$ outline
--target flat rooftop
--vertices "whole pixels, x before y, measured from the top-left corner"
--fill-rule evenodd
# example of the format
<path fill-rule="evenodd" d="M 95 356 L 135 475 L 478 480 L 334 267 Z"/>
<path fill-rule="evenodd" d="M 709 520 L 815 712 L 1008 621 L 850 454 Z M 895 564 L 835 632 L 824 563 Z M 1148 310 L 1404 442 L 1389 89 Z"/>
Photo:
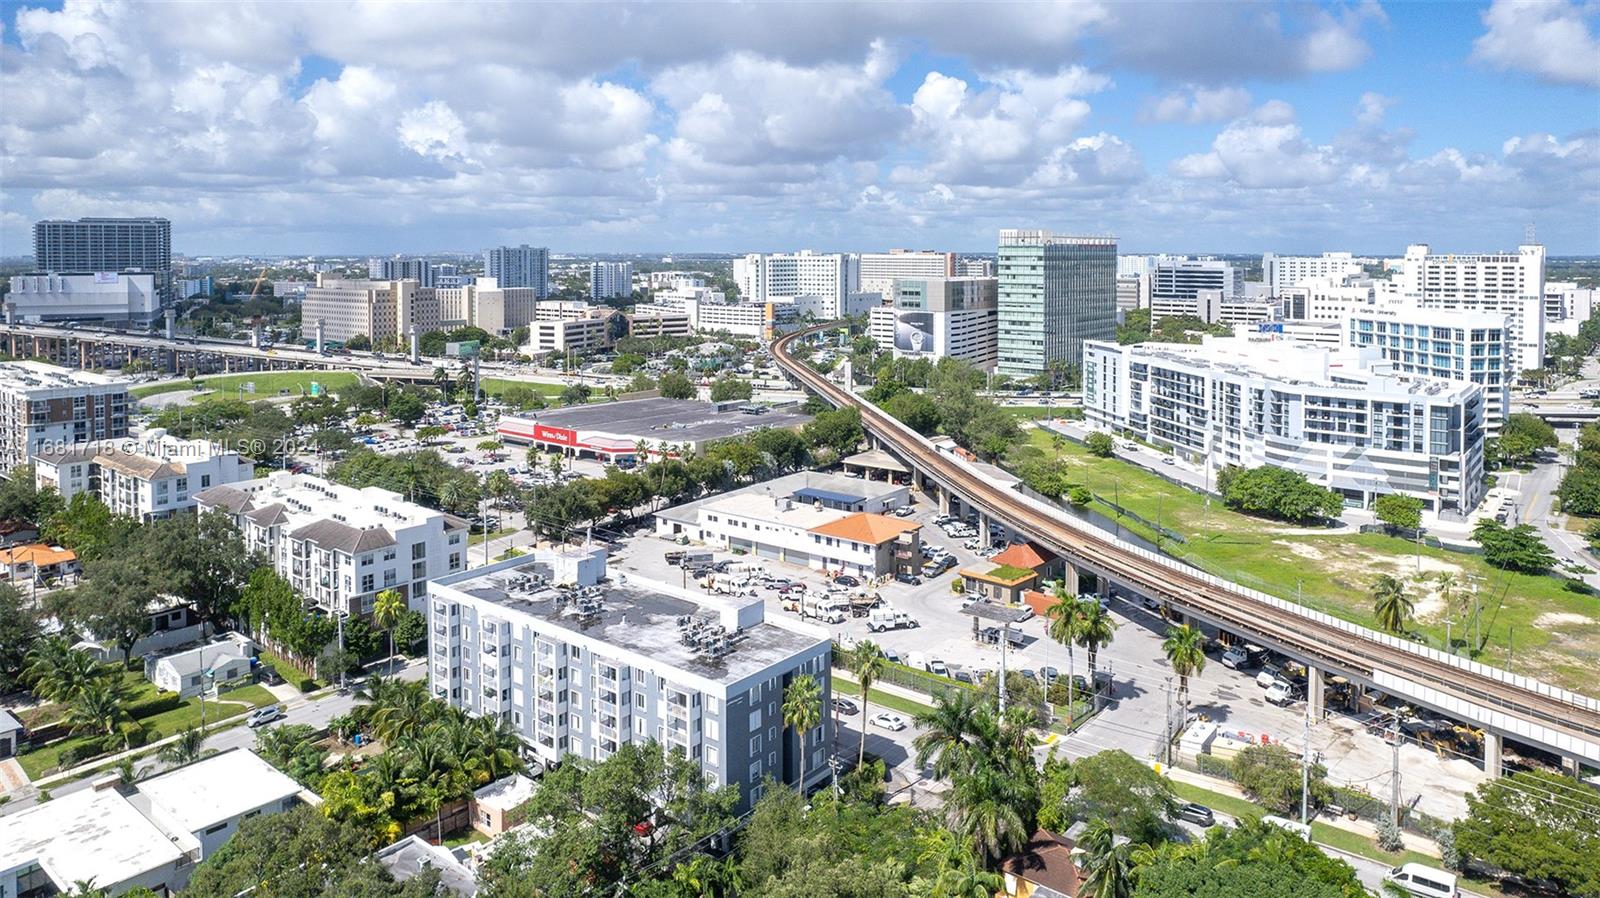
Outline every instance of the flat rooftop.
<path fill-rule="evenodd" d="M 770 514 L 776 499 L 793 498 L 809 507 L 811 500 L 825 493 L 838 497 L 849 496 L 854 501 L 872 501 L 905 491 L 905 487 L 884 482 L 815 471 L 799 471 L 716 495 L 684 503 L 656 512 L 656 516 L 683 523 L 697 524 L 700 509 L 735 498 L 754 497 L 765 503 L 765 513 Z M 819 522 L 833 520 L 847 513 L 835 510 L 826 518 L 819 518 Z M 755 506 L 741 505 L 747 509 Z"/>
<path fill-rule="evenodd" d="M 89 880 L 110 886 L 162 867 L 170 867 L 186 854 L 174 841 L 115 790 L 83 789 L 0 818 L 0 871 L 37 861 L 63 889 L 78 880 Z"/>
<path fill-rule="evenodd" d="M 23 391 L 59 389 L 81 387 L 129 386 L 129 381 L 122 379 L 30 360 L 0 363 L 0 389 Z"/>
<path fill-rule="evenodd" d="M 673 442 L 701 442 L 734 437 L 764 428 L 793 428 L 807 423 L 812 417 L 797 412 L 769 411 L 753 415 L 734 407 L 718 411 L 717 404 L 702 401 L 647 398 L 608 403 L 602 403 L 548 410 L 527 418 L 545 426 Z"/>
<path fill-rule="evenodd" d="M 533 618 L 536 628 L 545 632 L 563 631 L 568 635 L 639 657 L 638 665 L 680 671 L 714 683 L 732 684 L 759 673 L 793 655 L 827 644 L 829 638 L 765 620 L 758 600 L 751 600 L 760 621 L 746 627 L 731 641 L 731 651 L 717 658 L 686 644 L 680 618 L 697 627 L 721 627 L 737 606 L 704 595 L 689 599 L 679 587 L 629 576 L 626 582 L 583 590 L 565 590 L 528 583 L 526 575 L 549 572 L 548 565 L 533 562 L 460 574 L 434 581 L 429 592 L 436 598 L 447 597 L 450 590 L 502 607 L 512 613 L 507 619 L 515 625 L 519 617 Z M 581 615 L 577 601 L 584 593 L 599 601 L 596 613 Z M 605 647 L 594 650 L 605 655 Z"/>
<path fill-rule="evenodd" d="M 217 823 L 237 817 L 247 812 L 297 795 L 301 790 L 300 785 L 249 750 L 235 749 L 138 782 L 138 792 L 169 813 L 174 820 L 192 832 L 198 832 Z"/>

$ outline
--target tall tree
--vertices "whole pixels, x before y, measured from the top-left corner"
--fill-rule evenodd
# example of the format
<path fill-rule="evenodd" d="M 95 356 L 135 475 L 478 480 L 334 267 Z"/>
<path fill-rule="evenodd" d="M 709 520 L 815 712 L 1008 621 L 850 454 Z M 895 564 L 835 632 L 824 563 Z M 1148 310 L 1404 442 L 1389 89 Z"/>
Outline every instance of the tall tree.
<path fill-rule="evenodd" d="M 1056 586 L 1054 593 L 1055 603 L 1046 610 L 1046 632 L 1049 637 L 1066 648 L 1068 653 L 1067 676 L 1067 713 L 1069 721 L 1075 718 L 1075 684 L 1072 678 L 1075 668 L 1074 647 L 1080 642 L 1083 629 L 1082 605 L 1078 596 L 1068 593 L 1063 586 Z"/>
<path fill-rule="evenodd" d="M 1117 843 L 1115 832 L 1104 819 L 1096 819 L 1090 821 L 1078 843 L 1083 853 L 1082 865 L 1085 875 L 1080 891 L 1084 898 L 1128 898 L 1132 893 L 1134 873 L 1131 843 Z"/>
<path fill-rule="evenodd" d="M 861 711 L 863 721 L 867 721 L 869 692 L 873 684 L 887 668 L 888 662 L 879 648 L 869 640 L 863 640 L 850 652 L 849 665 L 860 685 Z M 866 733 L 866 726 L 862 725 L 858 755 L 858 767 L 864 764 Z"/>
<path fill-rule="evenodd" d="M 1568 777 L 1542 771 L 1527 771 L 1483 782 L 1468 799 L 1468 815 L 1453 826 L 1456 847 L 1464 859 L 1480 859 L 1514 874 L 1537 880 L 1550 880 L 1565 894 L 1584 896 L 1600 895 L 1600 794 Z"/>
<path fill-rule="evenodd" d="M 782 712 L 785 725 L 794 730 L 799 746 L 799 774 L 797 788 L 804 793 L 809 770 L 807 763 L 807 741 L 810 734 L 822 721 L 821 688 L 816 678 L 810 675 L 804 675 L 791 680 L 784 693 Z"/>
<path fill-rule="evenodd" d="M 1170 666 L 1179 678 L 1180 684 L 1181 706 L 1184 710 L 1186 719 L 1189 697 L 1189 678 L 1203 672 L 1206 662 L 1204 651 L 1205 635 L 1199 628 L 1189 624 L 1184 624 L 1169 628 L 1162 644 L 1162 650 Z"/>
<path fill-rule="evenodd" d="M 106 736 L 114 735 L 120 725 L 130 719 L 126 709 L 127 697 L 118 677 L 99 677 L 89 681 L 69 700 L 67 720 L 72 731 L 76 733 L 88 732 Z"/>
<path fill-rule="evenodd" d="M 380 591 L 374 598 L 373 620 L 375 624 L 386 631 L 388 639 L 389 657 L 394 658 L 394 628 L 401 617 L 408 609 L 404 598 L 398 590 L 393 588 Z"/>
<path fill-rule="evenodd" d="M 36 615 L 31 606 L 13 585 L 6 583 L 0 585 L 0 693 L 10 692 L 20 684 L 30 646 L 38 640 L 42 631 Z"/>

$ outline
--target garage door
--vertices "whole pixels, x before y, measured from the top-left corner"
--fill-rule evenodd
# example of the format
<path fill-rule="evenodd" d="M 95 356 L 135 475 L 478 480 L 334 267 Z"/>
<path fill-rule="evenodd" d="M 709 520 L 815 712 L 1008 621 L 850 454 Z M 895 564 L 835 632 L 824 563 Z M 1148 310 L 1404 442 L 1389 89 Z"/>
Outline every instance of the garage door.
<path fill-rule="evenodd" d="M 785 559 L 788 563 L 805 566 L 809 566 L 811 562 L 811 556 L 807 553 L 795 550 L 790 550 L 785 554 Z"/>
<path fill-rule="evenodd" d="M 771 544 L 758 544 L 756 548 L 756 553 L 759 557 L 777 560 L 780 554 L 779 548 Z"/>
<path fill-rule="evenodd" d="M 732 550 L 748 552 L 752 551 L 753 546 L 752 541 L 745 539 L 741 539 L 729 538 L 729 548 Z"/>

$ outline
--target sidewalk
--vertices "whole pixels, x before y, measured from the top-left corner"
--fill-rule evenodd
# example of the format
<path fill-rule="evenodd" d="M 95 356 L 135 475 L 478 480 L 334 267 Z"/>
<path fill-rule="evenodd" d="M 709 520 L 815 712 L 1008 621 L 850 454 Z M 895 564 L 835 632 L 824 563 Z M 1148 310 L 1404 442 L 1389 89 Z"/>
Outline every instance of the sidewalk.
<path fill-rule="evenodd" d="M 1161 771 L 1170 779 L 1246 801 L 1251 801 L 1238 786 L 1230 781 L 1212 777 L 1178 767 L 1168 766 Z M 1334 817 L 1323 816 L 1315 818 L 1317 822 L 1358 835 L 1376 843 L 1376 826 L 1365 820 L 1352 821 L 1345 817 Z M 1441 857 L 1437 845 L 1430 839 L 1402 830 L 1401 836 L 1406 848 L 1433 858 Z"/>

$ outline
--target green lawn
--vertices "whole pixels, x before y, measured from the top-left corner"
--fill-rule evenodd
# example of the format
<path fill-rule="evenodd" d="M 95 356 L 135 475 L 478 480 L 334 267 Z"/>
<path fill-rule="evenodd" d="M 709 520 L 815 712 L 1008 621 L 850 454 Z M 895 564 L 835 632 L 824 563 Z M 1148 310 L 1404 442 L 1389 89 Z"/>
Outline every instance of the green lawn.
<path fill-rule="evenodd" d="M 500 538 L 517 532 L 516 528 L 503 528 L 498 530 L 486 533 L 469 534 L 469 545 L 475 546 L 480 545 L 485 541 Z"/>
<path fill-rule="evenodd" d="M 1455 572 L 1461 596 L 1468 596 L 1475 577 L 1482 607 L 1480 625 L 1486 644 L 1478 659 L 1571 688 L 1584 689 L 1592 685 L 1592 660 L 1600 650 L 1600 601 L 1564 589 L 1559 578 L 1505 573 L 1488 566 L 1479 556 L 1425 547 L 1420 552 L 1423 575 L 1419 577 L 1416 543 L 1388 535 L 1321 533 L 1235 513 L 1204 496 L 1122 460 L 1093 457 L 1081 446 L 1037 430 L 1029 435 L 1028 447 L 1056 458 L 1069 478 L 1096 494 L 1095 510 L 1114 517 L 1113 502 L 1186 538 L 1184 543 L 1163 542 L 1165 551 L 1219 576 L 1364 625 L 1372 626 L 1370 586 L 1377 573 L 1389 573 L 1407 580 L 1409 596 L 1417 603 L 1413 627 L 1435 647 L 1443 649 L 1447 625 L 1433 572 Z M 1153 529 L 1124 517 L 1126 529 L 1154 541 Z M 1459 650 L 1467 651 L 1459 618 L 1449 631 Z"/>
<path fill-rule="evenodd" d="M 256 707 L 272 703 L 277 700 L 262 686 L 254 684 L 223 693 L 220 699 L 208 699 L 205 714 L 207 721 L 212 723 Z M 138 722 L 144 727 L 149 741 L 170 737 L 185 727 L 198 726 L 201 718 L 199 698 L 189 698 L 176 708 L 143 718 Z M 63 752 L 83 743 L 87 737 L 70 737 L 57 743 L 18 755 L 18 761 L 31 779 L 37 779 L 54 771 Z M 140 678 L 137 685 L 132 682 L 137 675 L 129 673 L 127 677 L 131 701 L 152 697 L 156 691 L 153 686 Z"/>
<path fill-rule="evenodd" d="M 1061 417 L 1077 420 L 1081 420 L 1083 416 L 1081 408 L 1062 406 L 1008 406 L 1002 406 L 1004 411 L 1021 420 L 1030 420 Z"/>
<path fill-rule="evenodd" d="M 930 706 L 890 693 L 884 692 L 874 687 L 868 690 L 868 698 L 871 708 L 886 708 L 913 716 L 931 711 Z M 850 698 L 859 702 L 860 692 L 859 682 L 835 670 L 833 674 L 836 693 L 841 697 Z"/>
<path fill-rule="evenodd" d="M 215 391 L 198 398 L 198 401 L 214 401 L 222 399 L 269 399 L 284 394 L 298 395 L 309 390 L 312 382 L 318 383 L 325 389 L 337 391 L 355 385 L 360 379 L 356 373 L 344 371 L 281 371 L 202 376 L 196 379 L 202 389 Z M 140 387 L 129 391 L 137 398 L 191 388 L 187 382 Z M 255 393 L 240 392 L 243 385 L 249 383 L 255 384 Z"/>
<path fill-rule="evenodd" d="M 525 387 L 547 398 L 557 397 L 565 389 L 564 385 L 558 384 L 526 382 L 500 378 L 492 378 L 486 377 L 481 380 L 481 387 L 487 395 L 498 396 L 511 387 Z"/>

